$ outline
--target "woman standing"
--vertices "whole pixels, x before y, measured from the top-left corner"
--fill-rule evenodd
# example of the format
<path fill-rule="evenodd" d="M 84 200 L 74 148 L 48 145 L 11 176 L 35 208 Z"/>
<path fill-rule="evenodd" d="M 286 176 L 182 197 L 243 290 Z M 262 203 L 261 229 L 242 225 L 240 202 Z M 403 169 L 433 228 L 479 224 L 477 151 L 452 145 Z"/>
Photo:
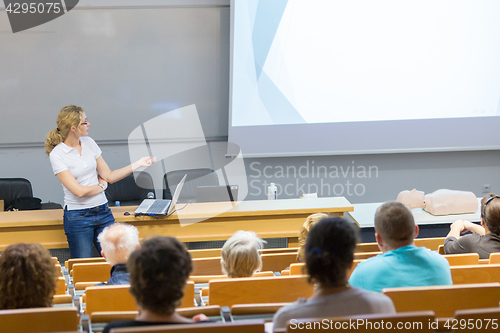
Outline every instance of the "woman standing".
<path fill-rule="evenodd" d="M 109 183 L 113 183 L 122 179 L 141 167 L 151 166 L 155 161 L 153 157 L 144 157 L 132 164 L 123 168 L 111 171 L 101 155 L 102 152 L 94 140 L 88 137 L 90 124 L 82 108 L 74 105 L 70 105 L 62 108 L 57 118 L 57 128 L 49 132 L 45 144 L 46 152 L 49 156 L 53 171 L 63 185 L 64 195 L 64 228 L 72 258 L 79 258 L 92 257 L 92 243 L 96 246 L 99 254 L 101 250 L 97 237 L 104 228 L 114 222 L 114 218 L 108 206 L 104 191 Z"/>

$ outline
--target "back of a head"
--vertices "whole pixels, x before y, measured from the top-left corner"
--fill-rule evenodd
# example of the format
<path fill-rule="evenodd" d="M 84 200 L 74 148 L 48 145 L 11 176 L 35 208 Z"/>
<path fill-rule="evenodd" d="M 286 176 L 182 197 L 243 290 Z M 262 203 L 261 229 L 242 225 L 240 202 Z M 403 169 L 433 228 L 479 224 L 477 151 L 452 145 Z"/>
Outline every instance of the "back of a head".
<path fill-rule="evenodd" d="M 57 275 L 55 264 L 48 250 L 44 249 L 39 243 L 17 243 L 9 246 L 5 249 L 0 257 L 0 309 L 13 309 L 43 307 L 50 307 L 52 303 L 52 299 L 56 289 Z"/>
<path fill-rule="evenodd" d="M 393 247 L 400 247 L 408 245 L 412 243 L 415 235 L 415 225 L 414 218 L 410 210 L 402 203 L 394 201 L 383 203 L 377 210 L 375 216 L 375 232 L 379 234 L 385 242 Z"/>
<path fill-rule="evenodd" d="M 116 223 L 107 227 L 99 234 L 98 239 L 107 261 L 112 265 L 127 263 L 128 258 L 133 251 L 139 246 L 139 233 L 136 227 L 125 223 Z"/>
<path fill-rule="evenodd" d="M 481 205 L 481 217 L 491 233 L 500 236 L 500 197 L 495 194 L 490 194 L 482 198 Z"/>
<path fill-rule="evenodd" d="M 173 237 L 163 237 L 157 236 L 144 241 L 140 248 L 131 254 L 127 263 L 127 268 L 130 273 L 130 291 L 138 303 L 142 308 L 154 313 L 162 315 L 168 315 L 172 314 L 177 306 L 179 306 L 184 293 L 184 289 L 187 280 L 192 270 L 192 262 L 189 254 L 182 243 Z"/>
<path fill-rule="evenodd" d="M 233 278 L 238 277 L 251 277 L 261 266 L 262 262 L 258 250 L 263 248 L 264 241 L 258 237 L 254 232 L 241 230 L 236 232 L 233 236 L 226 241 L 221 251 L 221 264 L 223 272 L 229 277 Z"/>
<path fill-rule="evenodd" d="M 298 249 L 297 259 L 300 263 L 305 261 L 305 246 L 307 239 L 309 233 L 313 226 L 317 224 L 320 220 L 329 217 L 326 213 L 316 213 L 308 216 L 306 219 L 299 232 L 299 238 L 298 240 L 300 248 Z"/>
<path fill-rule="evenodd" d="M 310 282 L 319 282 L 322 287 L 335 287 L 347 284 L 347 273 L 352 264 L 357 241 L 356 232 L 347 221 L 339 217 L 323 219 L 313 227 L 308 236 L 305 248 L 306 267 L 310 278 Z"/>

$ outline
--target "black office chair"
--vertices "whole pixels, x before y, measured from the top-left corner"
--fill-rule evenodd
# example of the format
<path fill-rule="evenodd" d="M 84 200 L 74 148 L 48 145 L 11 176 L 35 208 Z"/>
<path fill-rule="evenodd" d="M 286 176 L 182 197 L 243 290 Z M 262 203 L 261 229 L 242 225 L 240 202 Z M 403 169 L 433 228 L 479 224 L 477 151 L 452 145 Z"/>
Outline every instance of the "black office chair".
<path fill-rule="evenodd" d="M 0 178 L 0 200 L 4 200 L 4 211 L 11 206 L 13 200 L 18 198 L 25 197 L 33 197 L 32 187 L 30 181 L 26 179 L 22 178 Z"/>
<path fill-rule="evenodd" d="M 164 175 L 164 182 L 163 199 L 171 199 L 174 192 L 181 179 L 187 174 L 185 182 L 179 197 L 179 202 L 196 202 L 197 186 L 215 186 L 219 185 L 218 175 L 210 168 L 200 168 L 198 169 L 177 170 L 168 172 Z"/>
<path fill-rule="evenodd" d="M 134 174 L 132 174 L 117 182 L 109 185 L 105 192 L 109 205 L 114 206 L 116 201 L 120 201 L 120 205 L 123 206 L 139 205 L 143 200 L 148 198 L 148 195 L 155 198 L 154 184 L 151 175 L 145 172 L 137 173 L 137 179 L 135 179 Z"/>

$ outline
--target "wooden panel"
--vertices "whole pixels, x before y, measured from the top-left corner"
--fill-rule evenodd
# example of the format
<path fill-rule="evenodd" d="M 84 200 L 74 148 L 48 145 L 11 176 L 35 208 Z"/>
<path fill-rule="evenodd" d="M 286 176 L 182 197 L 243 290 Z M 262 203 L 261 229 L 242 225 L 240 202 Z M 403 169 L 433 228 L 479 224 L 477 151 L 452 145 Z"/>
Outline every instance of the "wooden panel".
<path fill-rule="evenodd" d="M 254 320 L 252 321 L 245 321 L 229 323 L 207 323 L 187 324 L 175 325 L 153 326 L 148 326 L 128 328 L 111 329 L 111 333 L 147 333 L 145 332 L 164 333 L 232 333 L 236 332 L 241 333 L 265 333 L 264 320 Z"/>
<path fill-rule="evenodd" d="M 66 294 L 66 292 L 67 288 L 65 279 L 62 277 L 58 277 L 57 283 L 56 286 L 56 290 L 55 295 L 62 295 Z"/>
<path fill-rule="evenodd" d="M 489 259 L 489 263 L 492 264 L 500 264 L 500 253 L 491 253 Z"/>
<path fill-rule="evenodd" d="M 457 329 L 454 329 L 453 332 L 457 332 L 467 330 L 467 331 L 476 332 L 478 331 L 486 333 L 494 333 L 498 332 L 500 320 L 500 310 L 499 306 L 494 308 L 477 309 L 461 310 L 456 311 L 455 316 L 458 322 Z M 461 330 L 460 327 L 461 327 L 460 323 L 470 323 L 473 322 L 472 328 L 465 329 Z"/>
<path fill-rule="evenodd" d="M 492 264 L 490 265 L 478 265 L 456 266 L 450 267 L 451 271 L 452 279 L 454 284 L 486 283 L 491 282 L 500 282 L 500 264 Z"/>
<path fill-rule="evenodd" d="M 262 271 L 268 271 L 279 272 L 284 269 L 290 266 L 291 263 L 298 263 L 297 256 L 297 252 L 292 252 L 288 253 L 279 253 L 273 254 L 275 253 L 263 254 L 261 255 L 262 263 Z"/>
<path fill-rule="evenodd" d="M 201 275 L 223 275 L 220 261 L 222 257 L 212 257 L 208 258 L 199 258 L 193 259 L 193 270 L 191 274 L 192 276 Z"/>
<path fill-rule="evenodd" d="M 0 311 L 0 327 L 2 332 L 30 333 L 76 331 L 78 330 L 79 319 L 76 307 L 60 307 L 52 308 L 48 308 L 17 309 L 15 310 L 4 310 Z"/>
<path fill-rule="evenodd" d="M 433 238 L 417 238 L 413 241 L 417 247 L 425 247 L 433 251 L 437 251 L 439 247 L 439 246 L 444 244 L 445 237 L 435 237 Z"/>
<path fill-rule="evenodd" d="M 114 311 L 137 311 L 137 307 L 134 299 L 129 291 L 130 285 L 114 285 L 112 286 L 106 286 L 90 287 L 86 289 L 85 299 L 86 305 L 86 312 L 90 317 L 93 312 Z M 184 296 L 181 302 L 181 307 L 194 307 L 194 282 L 188 282 L 184 290 Z"/>
<path fill-rule="evenodd" d="M 443 255 L 448 261 L 450 265 L 450 266 L 465 265 L 478 265 L 479 263 L 479 254 L 475 253 L 467 253 L 465 254 L 455 254 Z"/>
<path fill-rule="evenodd" d="M 81 282 L 105 282 L 109 280 L 110 276 L 110 272 L 112 267 L 109 263 L 105 262 L 97 262 L 95 263 L 79 263 L 73 265 L 73 283 L 75 284 Z"/>
<path fill-rule="evenodd" d="M 250 315 L 271 314 L 276 313 L 280 308 L 291 303 L 274 303 L 252 304 L 238 304 L 231 306 L 231 314 L 235 316 L 238 315 Z"/>
<path fill-rule="evenodd" d="M 500 299 L 500 283 L 488 283 L 486 284 L 473 284 L 463 285 L 441 286 L 418 287 L 402 288 L 391 288 L 383 289 L 382 293 L 390 297 L 393 301 L 397 312 L 420 311 L 434 311 L 437 318 L 442 317 L 453 317 L 456 310 L 466 309 L 481 308 L 498 307 Z"/>
<path fill-rule="evenodd" d="M 295 301 L 300 297 L 308 297 L 312 296 L 314 289 L 313 285 L 307 283 L 307 276 L 286 276 L 284 277 L 256 278 L 240 278 L 210 281 L 209 286 L 209 301 L 210 305 L 230 306 L 237 304 L 270 303 L 291 302 Z"/>
<path fill-rule="evenodd" d="M 79 263 L 87 263 L 102 262 L 106 262 L 106 259 L 102 257 L 96 257 L 94 258 L 86 258 L 68 259 L 65 263 L 65 268 L 70 272 L 72 271 L 73 267 L 74 264 Z"/>

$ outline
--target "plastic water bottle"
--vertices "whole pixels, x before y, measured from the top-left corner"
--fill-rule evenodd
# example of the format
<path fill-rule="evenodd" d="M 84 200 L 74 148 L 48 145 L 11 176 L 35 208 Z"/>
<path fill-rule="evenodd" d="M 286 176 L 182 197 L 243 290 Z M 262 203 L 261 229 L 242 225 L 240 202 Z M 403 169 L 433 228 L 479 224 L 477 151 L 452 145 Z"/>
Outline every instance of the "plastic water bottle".
<path fill-rule="evenodd" d="M 270 183 L 270 185 L 268 187 L 268 200 L 277 200 L 277 188 L 275 184 L 276 183 Z"/>

